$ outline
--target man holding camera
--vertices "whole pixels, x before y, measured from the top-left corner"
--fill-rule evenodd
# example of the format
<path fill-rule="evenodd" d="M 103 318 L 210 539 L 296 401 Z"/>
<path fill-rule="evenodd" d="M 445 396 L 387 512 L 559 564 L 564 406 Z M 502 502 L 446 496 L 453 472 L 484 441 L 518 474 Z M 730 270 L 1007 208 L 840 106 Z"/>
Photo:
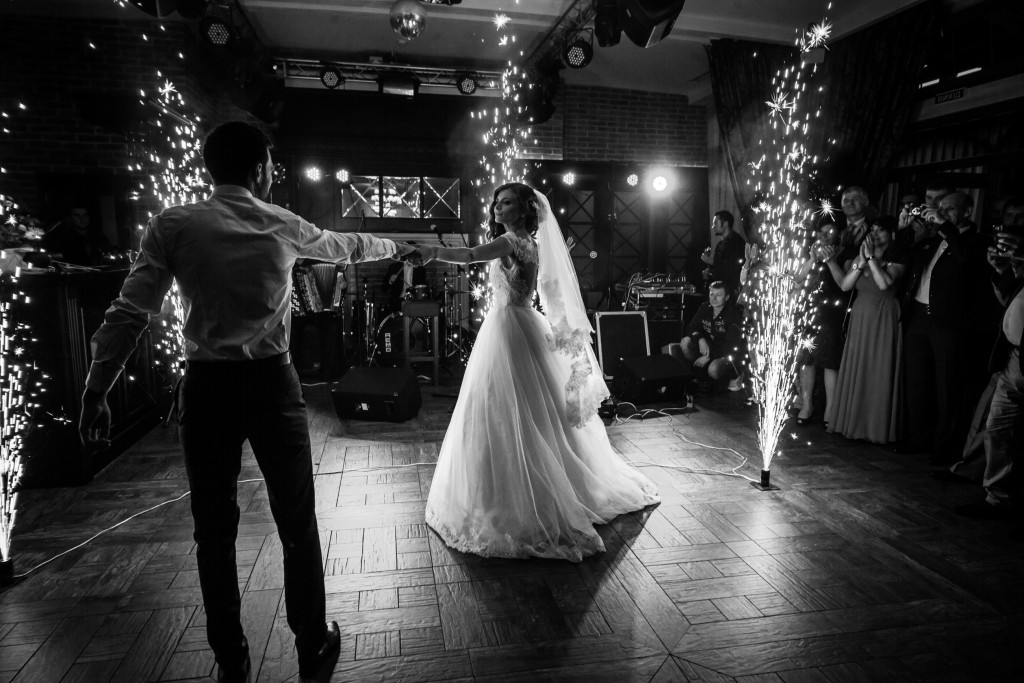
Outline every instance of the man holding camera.
<path fill-rule="evenodd" d="M 971 300 L 972 278 L 977 279 L 975 262 L 979 260 L 977 232 L 969 221 L 968 198 L 964 193 L 953 193 L 942 197 L 937 208 L 927 208 L 920 214 L 932 235 L 918 242 L 913 248 L 910 281 L 902 307 L 902 320 L 904 327 L 904 364 L 906 385 L 904 436 L 899 451 L 907 453 L 930 452 L 929 465 L 948 464 L 958 460 L 966 432 L 968 403 L 964 402 L 964 359 L 971 352 L 966 341 L 972 325 L 970 312 L 977 303 Z"/>
<path fill-rule="evenodd" d="M 927 209 L 937 209 L 942 198 L 957 191 L 948 181 L 937 179 L 929 183 L 926 189 L 924 204 L 920 203 L 917 194 L 907 195 L 901 199 L 902 208 L 898 217 L 897 238 L 901 243 L 909 247 L 935 234 L 934 229 L 922 216 Z"/>

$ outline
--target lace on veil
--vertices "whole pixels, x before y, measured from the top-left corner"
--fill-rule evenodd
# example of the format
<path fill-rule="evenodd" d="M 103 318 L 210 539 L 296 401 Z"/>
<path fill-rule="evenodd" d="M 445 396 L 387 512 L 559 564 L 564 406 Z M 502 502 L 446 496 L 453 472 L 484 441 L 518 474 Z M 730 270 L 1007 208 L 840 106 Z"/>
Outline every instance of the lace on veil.
<path fill-rule="evenodd" d="M 537 236 L 540 259 L 538 271 L 538 291 L 541 304 L 551 327 L 554 346 L 557 351 L 569 357 L 571 364 L 571 375 L 565 387 L 565 398 L 568 418 L 575 427 L 581 427 L 596 414 L 601 403 L 610 393 L 603 379 L 603 374 L 591 346 L 591 336 L 594 332 L 586 313 L 574 267 L 557 221 L 545 196 L 535 190 L 538 206 L 538 226 Z"/>

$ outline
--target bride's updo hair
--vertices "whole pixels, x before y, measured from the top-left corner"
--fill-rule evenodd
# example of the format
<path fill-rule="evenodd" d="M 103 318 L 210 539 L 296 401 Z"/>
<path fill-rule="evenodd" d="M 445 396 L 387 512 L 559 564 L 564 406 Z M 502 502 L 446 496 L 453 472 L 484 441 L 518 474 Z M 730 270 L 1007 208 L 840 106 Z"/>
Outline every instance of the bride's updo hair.
<path fill-rule="evenodd" d="M 526 218 L 525 227 L 530 234 L 535 236 L 539 226 L 538 211 L 538 206 L 534 189 L 524 183 L 507 183 L 495 189 L 489 209 L 488 223 L 489 227 L 487 234 L 488 239 L 495 239 L 506 232 L 505 227 L 494 220 L 494 209 L 498 197 L 501 192 L 512 189 L 518 202 L 520 214 Z"/>

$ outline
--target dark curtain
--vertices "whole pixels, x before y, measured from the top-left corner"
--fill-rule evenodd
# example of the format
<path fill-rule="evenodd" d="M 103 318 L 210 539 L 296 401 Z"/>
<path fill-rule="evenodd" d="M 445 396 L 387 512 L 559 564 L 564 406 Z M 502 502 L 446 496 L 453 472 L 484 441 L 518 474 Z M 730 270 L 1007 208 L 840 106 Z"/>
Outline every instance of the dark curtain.
<path fill-rule="evenodd" d="M 797 53 L 796 48 L 728 39 L 713 40 L 707 49 L 714 99 L 719 126 L 721 143 L 737 205 L 743 213 L 742 217 L 746 234 L 751 236 L 750 207 L 754 202 L 754 187 L 746 182 L 751 176 L 749 165 L 762 154 L 760 141 L 769 137 L 770 129 L 767 104 L 772 94 L 771 80 L 779 69 L 792 62 Z"/>
<path fill-rule="evenodd" d="M 800 108 L 822 111 L 808 134 L 808 151 L 819 156 L 816 181 L 820 189 L 855 184 L 873 188 L 883 183 L 885 170 L 895 153 L 915 102 L 928 45 L 938 37 L 940 9 L 939 0 L 930 0 L 829 45 L 825 59 L 809 82 Z M 708 49 L 711 78 L 720 128 L 737 202 L 742 207 L 748 207 L 753 199 L 752 187 L 745 182 L 750 176 L 749 163 L 760 156 L 759 140 L 766 137 L 769 122 L 766 101 L 770 99 L 772 79 L 779 69 L 796 63 L 797 49 L 724 39 L 712 41 Z"/>

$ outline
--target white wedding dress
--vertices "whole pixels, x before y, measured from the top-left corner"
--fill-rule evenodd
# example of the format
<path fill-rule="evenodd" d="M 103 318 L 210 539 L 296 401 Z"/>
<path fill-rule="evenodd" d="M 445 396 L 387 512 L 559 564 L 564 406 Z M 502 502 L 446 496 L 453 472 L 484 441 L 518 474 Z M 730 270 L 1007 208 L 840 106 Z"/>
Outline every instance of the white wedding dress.
<path fill-rule="evenodd" d="M 575 420 L 566 407 L 566 393 L 579 383 L 567 356 L 556 350 L 551 328 L 545 316 L 532 307 L 539 263 L 537 243 L 505 232 L 515 251 L 508 267 L 499 259 L 491 263 L 489 274 L 493 289 L 492 306 L 480 329 L 467 367 L 453 417 L 443 442 L 426 505 L 426 521 L 451 548 L 483 556 L 517 558 L 532 556 L 578 561 L 605 548 L 593 525 L 659 502 L 653 482 L 624 462 L 613 450 L 596 410 Z"/>

